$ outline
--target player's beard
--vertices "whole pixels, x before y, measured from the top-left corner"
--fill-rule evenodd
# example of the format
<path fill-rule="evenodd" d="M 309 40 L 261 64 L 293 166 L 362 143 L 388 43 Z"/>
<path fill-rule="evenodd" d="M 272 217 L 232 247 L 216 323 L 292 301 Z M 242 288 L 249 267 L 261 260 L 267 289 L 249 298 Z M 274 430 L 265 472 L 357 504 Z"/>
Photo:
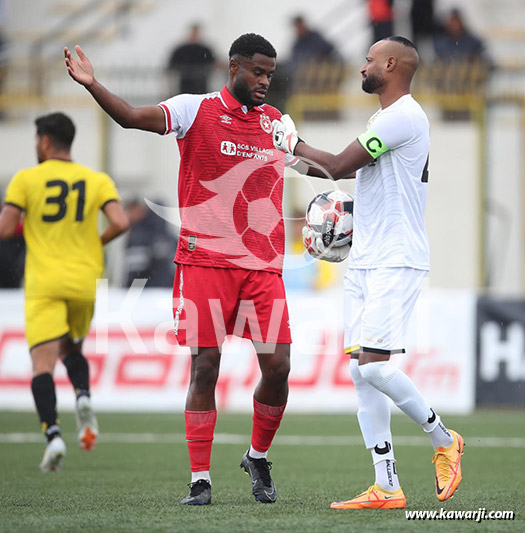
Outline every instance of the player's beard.
<path fill-rule="evenodd" d="M 377 93 L 379 89 L 384 85 L 384 79 L 378 75 L 370 74 L 365 78 L 363 78 L 362 85 L 362 90 L 367 93 L 372 94 Z"/>
<path fill-rule="evenodd" d="M 243 104 L 249 107 L 260 105 L 264 102 L 261 101 L 254 101 L 253 96 L 253 92 L 248 86 L 241 78 L 238 78 L 234 81 L 233 86 L 234 96 Z"/>

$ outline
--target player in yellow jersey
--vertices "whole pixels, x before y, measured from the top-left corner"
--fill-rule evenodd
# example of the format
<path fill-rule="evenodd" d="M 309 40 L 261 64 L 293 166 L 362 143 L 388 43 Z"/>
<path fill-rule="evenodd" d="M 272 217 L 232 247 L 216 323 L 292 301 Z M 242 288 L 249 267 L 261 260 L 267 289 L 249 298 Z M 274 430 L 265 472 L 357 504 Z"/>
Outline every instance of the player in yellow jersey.
<path fill-rule="evenodd" d="M 25 270 L 25 296 L 26 334 L 33 366 L 32 392 L 43 429 L 48 442 L 40 467 L 43 471 L 58 470 L 66 451 L 57 418 L 55 387 L 52 374 L 58 358 L 64 363 L 77 397 L 76 406 L 79 445 L 88 451 L 95 445 L 98 432 L 97 422 L 91 407 L 88 364 L 82 352 L 82 340 L 88 333 L 94 310 L 96 282 L 103 274 L 103 245 L 114 239 L 128 228 L 129 224 L 114 183 L 107 174 L 95 171 L 72 161 L 70 152 L 75 133 L 75 126 L 69 117 L 61 113 L 53 113 L 36 119 L 36 149 L 39 165 L 19 171 L 11 180 L 5 196 L 5 205 L 0 215 L 0 239 L 11 238 L 24 212 L 24 235 L 27 246 Z M 98 214 L 101 209 L 109 223 L 101 236 L 98 229 Z"/>

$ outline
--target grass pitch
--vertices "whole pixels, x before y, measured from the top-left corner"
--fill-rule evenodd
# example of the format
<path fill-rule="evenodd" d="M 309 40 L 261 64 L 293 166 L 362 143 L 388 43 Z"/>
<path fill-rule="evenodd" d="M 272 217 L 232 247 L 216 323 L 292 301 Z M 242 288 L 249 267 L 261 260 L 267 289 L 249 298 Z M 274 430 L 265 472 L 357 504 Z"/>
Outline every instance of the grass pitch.
<path fill-rule="evenodd" d="M 464 477 L 455 498 L 443 504 L 435 498 L 431 445 L 423 432 L 404 416 L 393 416 L 394 443 L 400 480 L 408 501 L 407 510 L 488 510 L 510 510 L 516 513 L 515 521 L 407 521 L 404 510 L 335 511 L 329 508 L 330 502 L 350 498 L 366 489 L 374 481 L 371 460 L 362 443 L 355 415 L 286 415 L 269 457 L 273 464 L 272 472 L 279 494 L 277 504 L 265 505 L 254 501 L 249 478 L 239 468 L 240 458 L 248 446 L 251 427 L 250 415 L 219 414 L 212 460 L 213 500 L 209 507 L 186 507 L 178 503 L 188 492 L 189 468 L 182 414 L 98 414 L 102 437 L 96 449 L 89 453 L 82 452 L 76 444 L 73 414 L 62 415 L 62 426 L 68 450 L 62 472 L 44 474 L 37 469 L 43 452 L 43 437 L 39 435 L 36 413 L 0 412 L 0 532 L 91 531 L 277 532 L 286 531 L 316 532 L 465 531 L 525 531 L 525 507 L 522 489 L 525 470 L 525 412 L 516 411 L 483 411 L 468 417 L 444 417 L 445 424 L 463 434 L 466 444 L 463 466 Z"/>

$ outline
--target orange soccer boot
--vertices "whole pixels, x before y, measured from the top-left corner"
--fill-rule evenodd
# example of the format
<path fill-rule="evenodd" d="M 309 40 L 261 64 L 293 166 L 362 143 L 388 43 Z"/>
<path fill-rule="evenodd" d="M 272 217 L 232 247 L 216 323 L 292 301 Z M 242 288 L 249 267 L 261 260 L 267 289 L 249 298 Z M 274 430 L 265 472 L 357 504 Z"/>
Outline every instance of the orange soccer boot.
<path fill-rule="evenodd" d="M 452 497 L 462 478 L 461 465 L 461 457 L 463 453 L 464 445 L 463 437 L 454 431 L 449 430 L 450 434 L 453 436 L 454 440 L 451 446 L 447 448 L 440 447 L 436 449 L 432 460 L 436 468 L 436 476 L 435 480 L 436 492 L 437 500 L 444 501 Z"/>
<path fill-rule="evenodd" d="M 384 490 L 376 484 L 367 488 L 369 489 L 352 499 L 347 501 L 337 502 L 331 504 L 331 509 L 398 509 L 406 507 L 406 499 L 401 487 L 396 491 L 392 492 Z"/>

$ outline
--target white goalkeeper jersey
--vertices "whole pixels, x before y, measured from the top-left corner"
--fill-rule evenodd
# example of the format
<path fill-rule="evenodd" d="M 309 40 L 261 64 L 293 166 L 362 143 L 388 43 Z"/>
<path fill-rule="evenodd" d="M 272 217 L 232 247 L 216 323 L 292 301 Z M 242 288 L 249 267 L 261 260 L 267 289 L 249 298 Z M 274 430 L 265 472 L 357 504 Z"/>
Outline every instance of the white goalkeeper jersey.
<path fill-rule="evenodd" d="M 366 132 L 359 136 L 358 141 L 376 160 L 357 171 L 354 205 L 354 231 L 348 266 L 352 268 L 370 269 L 380 267 L 408 267 L 424 270 L 430 269 L 429 247 L 424 220 L 428 187 L 429 123 L 426 114 L 411 95 L 404 95 L 391 105 L 375 113 L 369 120 Z"/>

